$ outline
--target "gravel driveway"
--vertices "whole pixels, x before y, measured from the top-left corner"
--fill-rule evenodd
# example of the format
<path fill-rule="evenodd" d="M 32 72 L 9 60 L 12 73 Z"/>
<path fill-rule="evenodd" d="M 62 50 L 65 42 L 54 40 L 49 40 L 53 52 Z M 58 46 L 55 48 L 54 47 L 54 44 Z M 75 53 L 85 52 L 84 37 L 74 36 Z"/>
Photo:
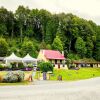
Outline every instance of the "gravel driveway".
<path fill-rule="evenodd" d="M 32 85 L 24 86 L 4 86 L 0 87 L 0 100 L 100 100 L 100 79 L 99 77 L 97 78 L 84 80 L 72 82 L 66 82 L 50 81 L 35 81 Z"/>

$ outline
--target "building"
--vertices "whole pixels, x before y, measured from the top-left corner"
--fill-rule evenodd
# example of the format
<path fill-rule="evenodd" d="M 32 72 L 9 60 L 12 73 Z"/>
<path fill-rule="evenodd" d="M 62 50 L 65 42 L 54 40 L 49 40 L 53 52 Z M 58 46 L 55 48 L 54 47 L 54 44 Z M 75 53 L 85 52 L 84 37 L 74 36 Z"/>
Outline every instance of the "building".
<path fill-rule="evenodd" d="M 76 67 L 100 67 L 100 62 L 72 62 L 74 63 Z"/>
<path fill-rule="evenodd" d="M 63 68 L 65 68 L 66 70 L 67 66 L 65 63 L 64 51 L 63 53 L 62 51 L 62 55 L 59 51 L 51 50 L 40 50 L 39 54 L 37 58 L 39 60 L 47 62 L 50 61 L 55 67 L 56 68 L 60 68 L 58 69 Z"/>

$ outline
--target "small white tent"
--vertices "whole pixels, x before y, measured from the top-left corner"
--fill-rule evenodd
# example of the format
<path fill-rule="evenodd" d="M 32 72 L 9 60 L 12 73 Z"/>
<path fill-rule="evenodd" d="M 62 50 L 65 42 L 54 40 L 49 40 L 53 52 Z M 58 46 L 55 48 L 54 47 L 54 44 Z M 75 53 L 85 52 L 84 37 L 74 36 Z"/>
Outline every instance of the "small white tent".
<path fill-rule="evenodd" d="M 37 59 L 32 57 L 28 54 L 21 60 L 24 62 L 33 62 L 37 63 Z"/>
<path fill-rule="evenodd" d="M 36 58 L 32 58 L 28 53 L 23 59 L 23 62 L 37 62 L 37 59 Z"/>
<path fill-rule="evenodd" d="M 13 53 L 9 56 L 4 58 L 4 59 L 6 62 L 6 64 L 12 62 L 22 62 L 22 58 L 18 57 Z"/>

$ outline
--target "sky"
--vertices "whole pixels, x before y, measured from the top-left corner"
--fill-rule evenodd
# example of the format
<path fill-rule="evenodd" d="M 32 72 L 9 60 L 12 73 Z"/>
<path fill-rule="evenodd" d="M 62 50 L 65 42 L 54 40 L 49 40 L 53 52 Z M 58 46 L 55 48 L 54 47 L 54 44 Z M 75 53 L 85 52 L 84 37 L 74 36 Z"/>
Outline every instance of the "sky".
<path fill-rule="evenodd" d="M 93 20 L 96 24 L 100 25 L 100 0 L 0 0 L 0 7 L 2 6 L 8 9 L 8 10 L 15 11 L 18 7 L 20 5 L 24 5 L 26 7 L 27 5 L 30 9 L 34 9 L 36 8 L 41 9 L 45 9 L 51 12 L 52 13 L 59 13 L 63 12 L 67 13 L 71 13 L 85 19 L 89 20 Z"/>

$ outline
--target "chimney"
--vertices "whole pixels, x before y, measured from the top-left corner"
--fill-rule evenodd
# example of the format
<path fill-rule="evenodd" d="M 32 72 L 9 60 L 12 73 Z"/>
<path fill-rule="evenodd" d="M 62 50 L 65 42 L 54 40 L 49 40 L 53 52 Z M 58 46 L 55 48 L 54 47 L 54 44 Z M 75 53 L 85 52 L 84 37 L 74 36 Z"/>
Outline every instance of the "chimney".
<path fill-rule="evenodd" d="M 62 56 L 64 56 L 64 51 L 62 51 Z"/>

